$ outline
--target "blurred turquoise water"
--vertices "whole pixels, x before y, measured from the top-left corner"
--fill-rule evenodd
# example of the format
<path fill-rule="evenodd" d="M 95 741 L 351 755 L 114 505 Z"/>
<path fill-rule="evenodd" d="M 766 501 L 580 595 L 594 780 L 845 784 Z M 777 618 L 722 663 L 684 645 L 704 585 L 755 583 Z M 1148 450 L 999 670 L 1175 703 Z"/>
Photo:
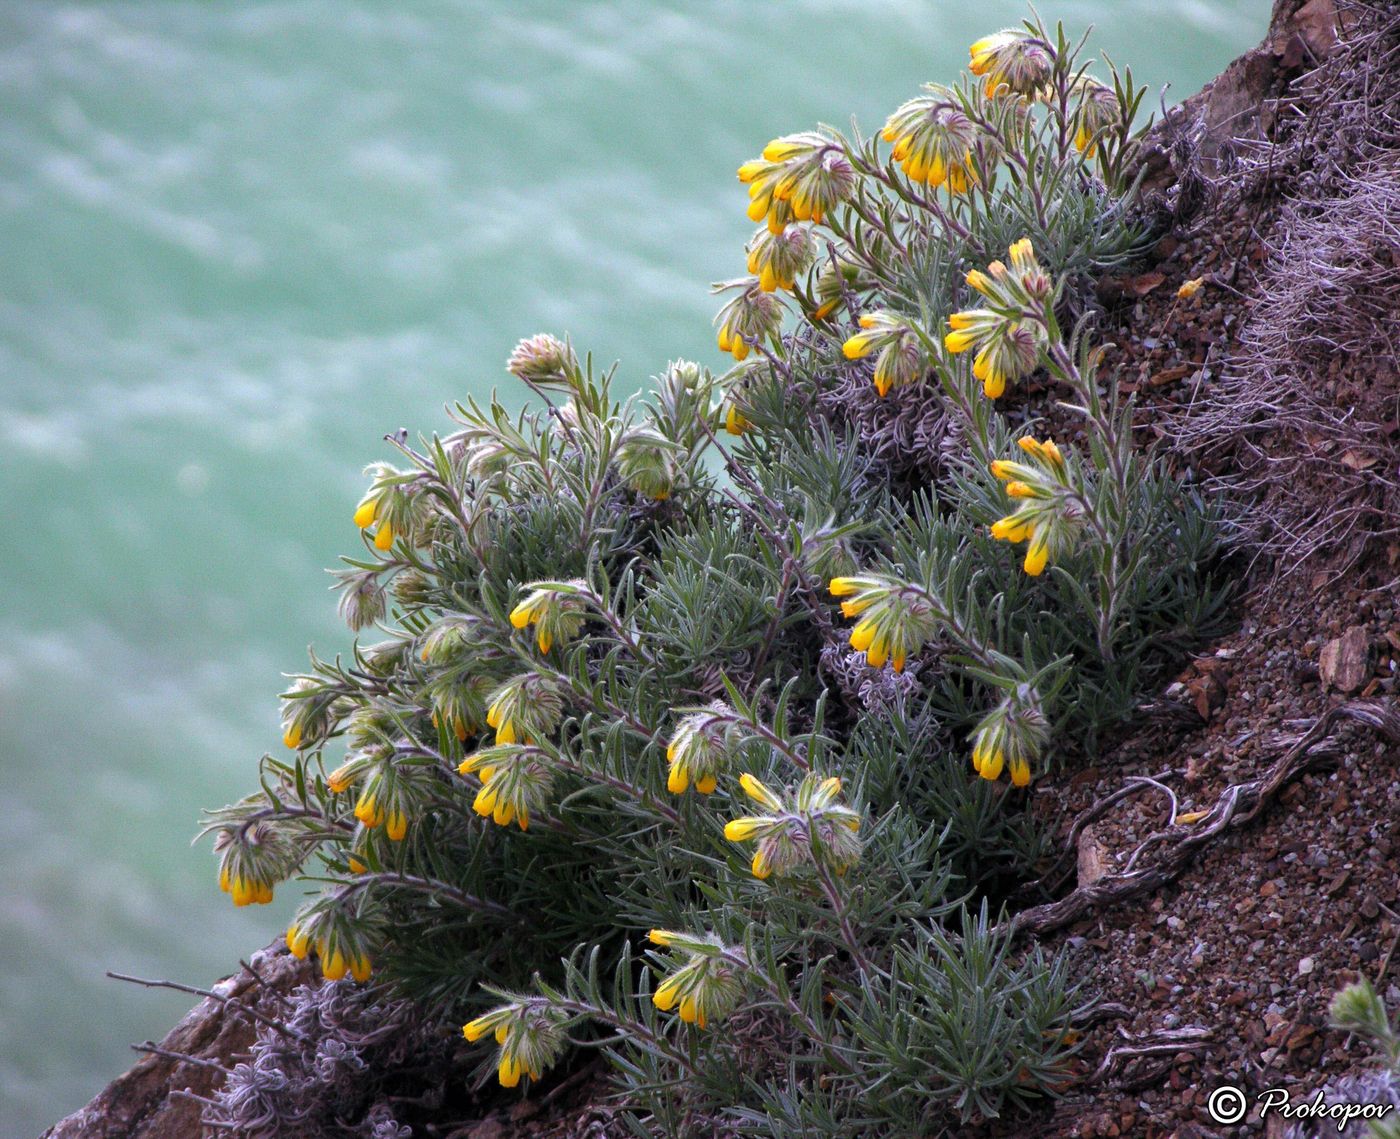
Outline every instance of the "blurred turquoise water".
<path fill-rule="evenodd" d="M 160 1035 L 191 1001 L 109 982 L 105 969 L 207 984 L 280 931 L 296 898 L 237 912 L 218 890 L 208 847 L 189 849 L 199 810 L 249 791 L 260 752 L 280 746 L 275 695 L 311 641 L 330 654 L 347 645 L 322 569 L 359 545 L 349 518 L 384 431 L 441 427 L 444 402 L 510 383 L 501 366 L 515 340 L 540 329 L 570 334 L 636 387 L 678 355 L 717 364 L 707 283 L 740 273 L 749 225 L 734 168 L 776 134 L 855 115 L 868 130 L 926 80 L 953 77 L 973 37 L 1023 16 L 1022 4 L 884 0 L 472 3 L 467 0 L 70 3 L 0 0 L 0 499 L 7 506 L 0 608 L 0 881 L 0 1132 L 23 1136 L 75 1108 L 133 1059 L 127 1043 Z M 1187 95 L 1263 33 L 1268 0 L 1070 0 L 1045 14 L 1100 27 L 1095 43 L 1147 81 Z"/>

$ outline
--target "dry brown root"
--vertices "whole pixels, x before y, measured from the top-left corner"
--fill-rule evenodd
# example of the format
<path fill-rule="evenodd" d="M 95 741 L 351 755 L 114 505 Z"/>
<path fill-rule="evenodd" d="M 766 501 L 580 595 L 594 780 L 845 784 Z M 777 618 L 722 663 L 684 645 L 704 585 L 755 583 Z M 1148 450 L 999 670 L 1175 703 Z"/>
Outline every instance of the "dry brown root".
<path fill-rule="evenodd" d="M 1355 700 L 1329 710 L 1289 746 L 1261 778 L 1227 787 L 1207 814 L 1191 825 L 1175 825 L 1147 837 L 1129 857 L 1127 870 L 1081 886 L 1060 900 L 1020 911 L 1003 927 L 1012 934 L 1045 933 L 1070 924 L 1094 907 L 1115 905 L 1157 890 L 1179 876 L 1195 855 L 1228 829 L 1244 827 L 1261 813 L 1287 785 L 1310 769 L 1330 762 L 1334 754 L 1327 744 L 1337 725 L 1349 721 L 1369 727 L 1400 744 L 1400 709 L 1393 701 Z M 1088 821 L 1102 813 L 1106 805 L 1122 797 L 1121 792 L 1089 807 L 1077 820 L 1070 834 L 1077 834 Z M 1164 848 L 1152 862 L 1141 865 L 1142 855 L 1150 847 Z M 1132 790 L 1156 781 L 1138 779 Z"/>

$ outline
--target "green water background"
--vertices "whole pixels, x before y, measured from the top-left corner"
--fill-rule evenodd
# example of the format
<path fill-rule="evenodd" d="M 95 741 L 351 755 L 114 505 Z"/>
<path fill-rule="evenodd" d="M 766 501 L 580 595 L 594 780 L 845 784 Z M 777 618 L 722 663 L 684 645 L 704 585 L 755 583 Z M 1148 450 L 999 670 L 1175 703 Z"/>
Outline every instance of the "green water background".
<path fill-rule="evenodd" d="M 733 169 L 776 134 L 855 116 L 869 130 L 928 79 L 952 79 L 974 36 L 1021 18 L 1022 4 L 892 0 L 564 3 L 330 0 L 63 4 L 2 0 L 0 21 L 0 584 L 0 1133 L 30 1135 L 82 1103 L 135 1058 L 127 1044 L 162 1034 L 191 1000 L 106 981 L 105 969 L 207 985 L 280 931 L 298 895 L 284 887 L 273 906 L 236 911 L 218 890 L 209 848 L 189 848 L 199 810 L 250 791 L 259 753 L 280 746 L 276 694 L 311 642 L 328 654 L 348 645 L 322 570 L 359 545 L 350 519 L 366 461 L 390 457 L 382 433 L 442 427 L 444 402 L 510 384 L 500 365 L 519 336 L 550 329 L 621 365 L 623 387 L 638 387 L 676 356 L 717 364 L 707 283 L 741 273 L 745 199 Z M 1192 92 L 1263 33 L 1268 0 L 1073 0 L 1045 10 L 1077 28 L 1097 22 L 1096 44 L 1175 98 Z"/>

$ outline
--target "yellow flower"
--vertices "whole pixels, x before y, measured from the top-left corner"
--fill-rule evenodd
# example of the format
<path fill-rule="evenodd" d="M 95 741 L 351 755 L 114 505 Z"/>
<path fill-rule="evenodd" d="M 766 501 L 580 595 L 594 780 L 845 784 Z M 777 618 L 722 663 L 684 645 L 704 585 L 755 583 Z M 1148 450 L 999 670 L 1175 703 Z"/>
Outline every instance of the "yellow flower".
<path fill-rule="evenodd" d="M 771 810 L 782 810 L 782 803 L 779 797 L 750 773 L 743 773 L 740 779 L 740 786 L 750 798 Z"/>
<path fill-rule="evenodd" d="M 861 331 L 846 339 L 843 345 L 843 355 L 848 359 L 860 359 L 878 351 L 873 383 L 882 399 L 892 388 L 907 386 L 923 378 L 927 364 L 916 331 L 905 318 L 891 312 L 881 311 L 859 317 Z"/>
<path fill-rule="evenodd" d="M 973 152 L 981 139 L 979 129 L 945 92 L 936 88 L 934 94 L 916 97 L 900 106 L 888 119 L 882 131 L 882 138 L 893 146 L 892 154 L 910 180 L 936 188 L 946 183 L 951 193 L 962 194 L 977 181 L 977 167 Z"/>
<path fill-rule="evenodd" d="M 1177 298 L 1181 300 L 1188 300 L 1196 296 L 1205 283 L 1205 277 L 1201 276 L 1187 281 L 1182 284 L 1177 291 Z"/>
<path fill-rule="evenodd" d="M 537 644 L 541 653 L 548 653 L 556 640 L 568 641 L 576 636 L 584 621 L 583 611 L 585 604 L 584 581 L 538 582 L 526 587 L 533 590 L 508 614 L 513 628 L 521 629 L 534 624 L 537 629 Z"/>
<path fill-rule="evenodd" d="M 747 419 L 733 402 L 728 402 L 725 420 L 725 428 L 728 433 L 737 436 L 743 434 L 752 427 L 751 422 Z"/>
<path fill-rule="evenodd" d="M 984 78 L 984 93 L 989 97 L 1000 95 L 1005 90 L 1022 96 L 1035 96 L 1042 91 L 1053 73 L 1055 57 L 1048 43 L 1021 29 L 1006 29 L 981 38 L 969 47 L 970 63 L 969 70 L 975 75 Z"/>
<path fill-rule="evenodd" d="M 1028 436 L 1018 441 L 1022 450 L 1032 459 L 1031 464 L 999 459 L 991 463 L 991 474 L 1007 483 L 1008 494 L 1021 502 L 1016 511 L 994 523 L 991 528 L 992 537 L 1014 543 L 1028 540 L 1029 544 L 1023 565 L 1027 574 L 1038 577 L 1052 559 L 1072 547 L 1084 524 L 1083 495 L 1077 490 L 1062 454 L 1052 440 L 1038 441 Z"/>
<path fill-rule="evenodd" d="M 293 956 L 300 960 L 304 960 L 308 955 L 311 942 L 309 934 L 294 920 L 288 927 L 286 934 L 286 943 Z"/>

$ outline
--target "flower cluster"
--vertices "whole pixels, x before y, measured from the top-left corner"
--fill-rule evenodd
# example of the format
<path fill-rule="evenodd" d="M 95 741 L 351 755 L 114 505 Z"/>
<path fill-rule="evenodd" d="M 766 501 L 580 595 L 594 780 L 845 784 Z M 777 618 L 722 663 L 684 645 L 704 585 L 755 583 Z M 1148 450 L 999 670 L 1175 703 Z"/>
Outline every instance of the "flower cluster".
<path fill-rule="evenodd" d="M 776 233 L 765 227 L 758 228 L 748 246 L 747 271 L 758 278 L 760 290 L 770 292 L 780 289 L 791 290 L 798 274 L 807 271 L 814 259 L 814 245 L 809 226 L 792 225 Z"/>
<path fill-rule="evenodd" d="M 565 381 L 579 370 L 577 358 L 569 345 L 548 333 L 540 333 L 518 342 L 507 361 L 507 371 L 522 381 L 538 384 L 556 384 Z"/>
<path fill-rule="evenodd" d="M 412 487 L 421 477 L 416 473 L 399 471 L 387 464 L 376 463 L 366 467 L 365 474 L 373 478 L 369 492 L 361 499 L 354 514 L 354 524 L 363 530 L 374 527 L 373 545 L 380 551 L 388 551 L 397 536 L 412 542 L 416 530 L 423 520 L 422 504 L 418 496 L 412 493 Z"/>
<path fill-rule="evenodd" d="M 681 468 L 681 455 L 678 445 L 652 428 L 636 427 L 627 432 L 618 448 L 617 456 L 618 470 L 623 480 L 632 490 L 656 501 L 663 501 L 669 498 L 680 478 Z"/>
<path fill-rule="evenodd" d="M 1008 767 L 1012 784 L 1017 787 L 1027 787 L 1031 778 L 1031 763 L 1040 757 L 1049 738 L 1049 724 L 1041 706 L 1038 694 L 1032 685 L 1023 682 L 1015 685 L 990 713 L 981 720 L 973 734 L 972 765 L 981 778 L 993 781 L 998 779 L 1004 767 Z"/>
<path fill-rule="evenodd" d="M 893 312 L 881 311 L 859 317 L 860 331 L 843 342 L 843 353 L 847 359 L 860 359 L 878 351 L 873 381 L 879 395 L 884 398 L 890 390 L 912 384 L 922 379 L 927 369 L 927 360 L 916 330 L 906 318 Z"/>
<path fill-rule="evenodd" d="M 524 587 L 532 591 L 509 613 L 510 624 L 517 629 L 535 626 L 538 649 L 542 653 L 548 653 L 555 642 L 567 643 L 574 638 L 582 627 L 587 600 L 586 583 L 576 579 L 568 582 L 540 581 Z"/>
<path fill-rule="evenodd" d="M 290 853 L 284 841 L 272 827 L 260 823 L 249 826 L 223 828 L 218 832 L 214 845 L 215 852 L 220 856 L 219 879 L 220 888 L 231 896 L 235 906 L 272 903 L 275 883 L 285 877 L 290 868 Z"/>
<path fill-rule="evenodd" d="M 666 1011 L 676 1008 L 681 1020 L 702 1029 L 728 1015 L 744 996 L 744 981 L 740 966 L 742 955 L 713 935 L 699 937 L 675 931 L 652 929 L 648 935 L 652 943 L 686 955 L 684 962 L 673 968 L 655 990 L 651 998 L 658 1009 Z"/>
<path fill-rule="evenodd" d="M 330 687 L 312 677 L 303 676 L 295 679 L 290 689 L 284 694 L 281 715 L 284 745 L 291 749 L 301 749 L 321 743 L 334 727 L 337 709 L 337 695 Z"/>
<path fill-rule="evenodd" d="M 861 618 L 850 633 L 850 647 L 866 654 L 867 663 L 874 668 L 882 668 L 888 659 L 895 672 L 902 672 L 909 656 L 917 653 L 937 629 L 938 611 L 926 593 L 895 578 L 879 575 L 858 575 L 832 578 L 828 588 L 833 596 L 845 598 L 840 605 L 844 616 Z"/>
<path fill-rule="evenodd" d="M 367 828 L 371 830 L 383 825 L 388 839 L 397 842 L 405 837 L 414 797 L 413 784 L 400 773 L 390 754 L 361 765 L 346 764 L 328 778 L 328 786 L 334 791 L 344 786 L 350 772 L 364 776 L 365 780 L 354 809 L 354 816 Z"/>
<path fill-rule="evenodd" d="M 928 95 L 919 96 L 904 103 L 889 117 L 880 136 L 893 146 L 892 155 L 911 181 L 935 188 L 945 184 L 952 194 L 964 194 L 978 181 L 978 169 L 974 153 L 980 142 L 986 145 L 978 128 L 943 88 L 930 86 Z"/>
<path fill-rule="evenodd" d="M 543 674 L 528 672 L 509 679 L 492 694 L 487 711 L 487 725 L 495 730 L 497 744 L 527 743 L 547 737 L 559 724 L 563 706 L 559 682 Z"/>
<path fill-rule="evenodd" d="M 969 48 L 970 62 L 969 71 L 983 79 L 985 96 L 996 97 L 1008 93 L 1032 98 L 1041 94 L 1051 77 L 1055 62 L 1055 53 L 1046 41 L 1024 29 L 1005 29 L 975 41 Z"/>
<path fill-rule="evenodd" d="M 732 708 L 717 700 L 707 708 L 690 713 L 679 722 L 668 744 L 667 757 L 669 769 L 667 785 L 669 792 L 683 794 L 693 782 L 697 791 L 703 794 L 713 793 L 716 789 L 719 775 L 725 771 L 741 737 Z"/>
<path fill-rule="evenodd" d="M 514 1000 L 472 1020 L 463 1027 L 463 1035 L 468 1042 L 475 1042 L 492 1033 L 499 1048 L 497 1071 L 500 1085 L 515 1088 L 523 1075 L 528 1074 L 532 1080 L 540 1080 L 544 1070 L 553 1064 L 567 1044 L 566 1029 L 570 1016 L 543 998 L 524 997 Z"/>
<path fill-rule="evenodd" d="M 1024 561 L 1025 572 L 1033 576 L 1041 574 L 1049 561 L 1067 552 L 1074 544 L 1085 524 L 1086 512 L 1084 496 L 1074 482 L 1062 454 L 1052 439 L 1041 442 L 1025 436 L 1018 443 L 1031 460 L 1027 463 L 998 459 L 991 464 L 991 474 L 1006 482 L 1006 494 L 1020 503 L 1016 511 L 992 524 L 992 537 L 1011 542 L 1030 542 Z"/>
<path fill-rule="evenodd" d="M 714 320 L 719 327 L 717 342 L 720 350 L 731 354 L 739 361 L 745 360 L 754 344 L 760 344 L 776 336 L 782 319 L 783 304 L 769 292 L 762 289 L 759 278 L 744 278 L 714 286 L 714 292 L 734 291 L 735 295 L 726 302 Z"/>
<path fill-rule="evenodd" d="M 971 270 L 966 276 L 966 283 L 986 298 L 985 307 L 954 313 L 949 318 L 950 331 L 945 338 L 945 348 L 954 355 L 976 348 L 973 371 L 989 398 L 1000 398 L 1008 385 L 1031 373 L 1037 365 L 1048 339 L 1040 314 L 1052 291 L 1051 280 L 1037 261 L 1029 239 L 1016 241 L 1009 249 L 1010 267 L 1000 261 L 993 261 L 986 272 Z"/>
<path fill-rule="evenodd" d="M 508 743 L 484 748 L 466 758 L 457 769 L 463 775 L 474 774 L 482 784 L 472 805 L 475 812 L 501 826 L 516 822 L 522 831 L 528 830 L 531 811 L 541 809 L 548 797 L 553 781 L 553 773 L 545 752 L 531 745 Z"/>
<path fill-rule="evenodd" d="M 758 841 L 752 863 L 754 877 L 765 880 L 772 874 L 785 875 L 801 864 L 813 864 L 842 874 L 860 859 L 860 813 L 835 801 L 842 788 L 841 779 L 809 773 L 786 801 L 748 772 L 741 776 L 741 786 L 749 797 L 767 810 L 769 814 L 741 817 L 726 824 L 724 837 L 734 842 Z"/>
<path fill-rule="evenodd" d="M 372 970 L 367 933 L 361 924 L 351 920 L 339 907 L 317 905 L 299 913 L 286 932 L 286 945 L 295 958 L 304 960 L 313 946 L 316 951 L 324 977 L 330 981 L 339 981 L 348 974 L 357 982 L 363 983 L 369 979 Z"/>
<path fill-rule="evenodd" d="M 849 197 L 854 188 L 856 175 L 840 144 L 817 132 L 803 132 L 773 140 L 765 148 L 761 158 L 745 163 L 738 170 L 739 180 L 748 186 L 750 198 L 749 217 L 756 222 L 766 217 L 770 232 L 779 233 L 793 220 L 822 223 L 828 213 Z"/>
<path fill-rule="evenodd" d="M 1077 101 L 1073 115 L 1075 146 L 1089 158 L 1095 157 L 1103 132 L 1119 124 L 1122 117 L 1118 98 L 1113 88 L 1087 75 L 1081 75 L 1071 84 L 1070 93 Z"/>

